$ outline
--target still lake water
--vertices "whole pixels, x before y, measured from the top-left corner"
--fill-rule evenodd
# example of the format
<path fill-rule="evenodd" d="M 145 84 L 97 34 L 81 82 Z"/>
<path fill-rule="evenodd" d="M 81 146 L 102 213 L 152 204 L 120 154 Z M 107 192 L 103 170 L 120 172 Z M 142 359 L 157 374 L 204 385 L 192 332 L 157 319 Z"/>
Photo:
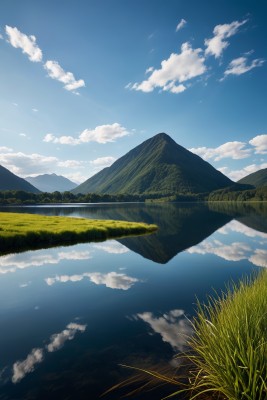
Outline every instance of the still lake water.
<path fill-rule="evenodd" d="M 124 364 L 145 367 L 163 366 L 174 364 L 173 356 L 185 349 L 185 334 L 190 334 L 190 325 L 188 321 L 194 314 L 196 297 L 203 302 L 207 295 L 224 289 L 226 283 L 267 266 L 267 208 L 263 205 L 244 205 L 239 207 L 227 205 L 175 204 L 101 204 L 97 205 L 70 205 L 2 208 L 0 211 L 26 212 L 77 217 L 115 219 L 156 223 L 160 228 L 156 234 L 109 241 L 46 249 L 0 256 L 0 400 L 97 399 L 107 389 L 129 376 L 129 372 L 118 364 Z M 161 399 L 163 390 L 133 395 L 133 399 Z M 106 400 L 119 398 L 119 392 L 103 396 Z"/>

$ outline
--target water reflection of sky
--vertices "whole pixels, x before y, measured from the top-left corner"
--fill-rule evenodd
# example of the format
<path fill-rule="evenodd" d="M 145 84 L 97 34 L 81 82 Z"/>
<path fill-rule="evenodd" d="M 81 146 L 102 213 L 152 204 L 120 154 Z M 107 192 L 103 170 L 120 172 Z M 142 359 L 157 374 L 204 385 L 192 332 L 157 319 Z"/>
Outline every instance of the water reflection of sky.
<path fill-rule="evenodd" d="M 248 227 L 237 221 L 234 220 L 229 223 L 217 231 L 212 237 L 205 240 L 198 245 L 186 250 L 191 254 L 199 254 L 203 255 L 210 254 L 220 257 L 227 261 L 235 261 L 247 260 L 254 265 L 260 267 L 267 267 L 267 234 Z"/>
<path fill-rule="evenodd" d="M 183 250 L 164 264 L 155 262 L 146 248 L 139 248 L 137 253 L 131 250 L 131 238 L 121 242 L 113 240 L 101 243 L 95 243 L 39 250 L 7 255 L 0 257 L 0 311 L 1 325 L 0 348 L 0 381 L 5 399 L 26 398 L 40 399 L 44 398 L 63 399 L 68 395 L 80 399 L 86 398 L 83 393 L 90 391 L 93 400 L 105 389 L 121 379 L 118 364 L 142 363 L 144 359 L 160 362 L 164 359 L 168 363 L 177 352 L 185 350 L 187 337 L 191 332 L 190 318 L 194 315 L 196 296 L 202 301 L 215 290 L 223 289 L 225 283 L 232 279 L 236 280 L 260 267 L 267 267 L 267 234 L 251 228 L 233 219 L 196 245 Z M 69 393 L 58 390 L 70 376 L 77 381 L 76 392 L 68 388 Z M 152 235 L 149 239 L 149 251 L 154 248 Z M 165 259 L 169 259 L 167 246 L 160 249 L 165 252 Z M 172 232 L 170 238 L 177 241 L 180 237 Z M 170 239 L 162 232 L 165 236 L 162 245 Z M 156 243 L 160 242 L 160 236 L 156 236 Z M 134 241 L 133 247 L 142 242 Z M 84 392 L 78 390 L 84 384 Z M 184 243 L 176 248 L 184 248 Z"/>

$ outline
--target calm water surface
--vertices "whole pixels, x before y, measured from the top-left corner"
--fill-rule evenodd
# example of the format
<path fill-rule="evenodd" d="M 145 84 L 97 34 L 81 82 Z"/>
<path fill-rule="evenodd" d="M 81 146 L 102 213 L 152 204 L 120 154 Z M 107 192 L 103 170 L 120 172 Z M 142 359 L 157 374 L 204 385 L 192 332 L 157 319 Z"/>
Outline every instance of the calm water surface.
<path fill-rule="evenodd" d="M 169 366 L 174 364 L 174 355 L 185 349 L 185 335 L 191 334 L 189 320 L 194 314 L 196 296 L 203 302 L 207 295 L 224 288 L 226 283 L 267 266 L 267 207 L 247 205 L 242 207 L 222 205 L 207 206 L 203 205 L 159 204 L 104 204 L 98 205 L 45 206 L 18 208 L 6 208 L 0 210 L 78 217 L 116 219 L 157 223 L 161 229 L 154 235 L 87 244 L 38 250 L 0 256 L 0 321 L 1 325 L 0 346 L 0 400 L 30 399 L 34 400 L 97 399 L 107 389 L 129 376 L 129 372 L 118 364 L 125 364 L 140 367 Z M 133 395 L 133 399 L 161 399 L 164 390 Z M 117 392 L 106 395 L 104 399 L 117 399 L 121 396 Z"/>

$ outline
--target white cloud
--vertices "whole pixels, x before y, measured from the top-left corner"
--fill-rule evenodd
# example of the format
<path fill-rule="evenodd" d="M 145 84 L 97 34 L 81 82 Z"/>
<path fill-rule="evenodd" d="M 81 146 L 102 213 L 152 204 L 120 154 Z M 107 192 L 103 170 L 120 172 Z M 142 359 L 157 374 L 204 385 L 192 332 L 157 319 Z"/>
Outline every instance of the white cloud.
<path fill-rule="evenodd" d="M 258 154 L 267 154 L 267 134 L 263 134 L 255 137 L 249 141 L 249 144 L 255 147 L 255 153 Z"/>
<path fill-rule="evenodd" d="M 240 22 L 238 21 L 233 21 L 232 23 L 228 24 L 216 25 L 213 31 L 214 35 L 211 39 L 205 39 L 205 44 L 206 48 L 205 53 L 207 55 L 214 55 L 216 59 L 217 58 L 221 56 L 222 52 L 229 46 L 229 42 L 225 39 L 229 38 L 237 33 L 239 28 L 247 22 L 247 20 L 244 20 Z"/>
<path fill-rule="evenodd" d="M 192 333 L 192 328 L 191 324 L 188 319 L 184 317 L 184 310 L 175 309 L 177 310 L 172 310 L 168 313 L 166 313 L 159 317 L 155 316 L 153 313 L 149 312 L 140 313 L 135 316 L 147 323 L 152 329 L 156 333 L 160 334 L 162 338 L 163 342 L 169 343 L 175 351 L 184 351 L 186 346 L 187 339 Z"/>
<path fill-rule="evenodd" d="M 264 62 L 264 60 L 260 59 L 256 59 L 252 60 L 250 64 L 247 63 L 248 59 L 245 57 L 240 57 L 231 61 L 224 73 L 225 76 L 230 75 L 240 75 L 245 73 L 253 69 L 253 68 L 262 66 Z"/>
<path fill-rule="evenodd" d="M 57 137 L 50 133 L 44 137 L 43 141 L 48 142 L 64 144 L 72 145 L 76 145 L 84 143 L 93 142 L 104 144 L 109 142 L 113 142 L 117 139 L 129 135 L 129 132 L 122 126 L 118 123 L 111 124 L 97 126 L 95 129 L 89 130 L 91 129 L 86 129 L 80 134 L 78 138 L 75 138 L 71 136 L 65 136 Z"/>
<path fill-rule="evenodd" d="M 145 74 L 150 73 L 154 71 L 154 68 L 152 67 L 150 67 L 146 69 Z M 131 83 L 127 85 L 126 88 L 129 88 L 131 85 Z"/>
<path fill-rule="evenodd" d="M 84 162 L 75 160 L 68 160 L 64 161 L 58 161 L 57 165 L 60 167 L 69 168 L 75 168 L 80 167 L 84 168 Z"/>
<path fill-rule="evenodd" d="M 206 66 L 204 64 L 205 58 L 201 56 L 202 50 L 199 48 L 194 50 L 189 43 L 184 43 L 181 47 L 181 54 L 172 53 L 168 59 L 161 62 L 161 68 L 153 70 L 148 79 L 140 83 L 136 83 L 132 84 L 131 89 L 146 92 L 152 92 L 157 87 L 161 88 L 164 91 L 169 91 L 173 93 L 178 93 L 183 92 L 187 87 L 181 83 L 203 74 L 206 70 Z"/>
<path fill-rule="evenodd" d="M 127 252 L 129 252 L 129 250 L 127 247 L 116 241 L 109 241 L 107 242 L 94 244 L 93 246 L 98 249 L 111 254 L 123 254 Z"/>
<path fill-rule="evenodd" d="M 37 46 L 35 36 L 32 35 L 28 36 L 19 31 L 16 27 L 12 28 L 12 27 L 6 25 L 5 29 L 8 37 L 8 41 L 13 47 L 17 48 L 21 48 L 23 53 L 27 54 L 30 60 L 30 61 L 37 62 L 41 62 L 42 60 L 42 53 L 41 49 Z"/>
<path fill-rule="evenodd" d="M 43 58 L 41 49 L 36 45 L 36 39 L 34 35 L 28 36 L 21 32 L 15 27 L 6 26 L 5 29 L 8 37 L 8 41 L 13 47 L 22 49 L 23 53 L 27 54 L 30 60 L 34 62 L 42 62 L 42 58 Z M 72 72 L 67 72 L 61 67 L 57 61 L 49 60 L 43 64 L 44 68 L 48 73 L 49 77 L 57 80 L 63 83 L 65 89 L 74 93 L 78 94 L 76 91 L 77 89 L 85 86 L 85 83 L 83 79 L 76 80 Z M 31 109 L 35 112 L 39 111 L 35 108 Z"/>
<path fill-rule="evenodd" d="M 187 23 L 188 22 L 184 19 L 181 19 L 179 23 L 177 24 L 176 28 L 176 32 L 177 32 L 183 28 Z"/>
<path fill-rule="evenodd" d="M 24 133 L 20 133 L 19 136 L 23 137 L 27 137 L 28 136 Z"/>
<path fill-rule="evenodd" d="M 245 243 L 239 242 L 235 242 L 230 245 L 227 245 L 217 240 L 210 241 L 206 240 L 201 243 L 200 245 L 194 246 L 187 250 L 188 253 L 193 254 L 203 254 L 201 255 L 209 254 L 213 254 L 228 261 L 239 261 L 247 258 L 248 254 L 251 250 L 250 246 Z"/>
<path fill-rule="evenodd" d="M 128 290 L 132 287 L 134 283 L 138 282 L 139 280 L 122 273 L 113 272 L 105 273 L 107 274 L 96 272 L 90 273 L 85 273 L 78 275 L 79 274 L 73 275 L 66 275 L 56 276 L 52 278 L 50 277 L 45 279 L 45 282 L 50 286 L 58 282 L 62 283 L 71 282 L 77 282 L 82 280 L 85 278 L 87 278 L 92 282 L 98 285 L 102 284 L 109 288 L 114 289 Z"/>
<path fill-rule="evenodd" d="M 94 160 L 90 161 L 91 164 L 97 167 L 101 167 L 102 168 L 107 167 L 113 164 L 116 160 L 116 158 L 111 156 L 106 156 L 108 157 L 100 157 Z"/>
<path fill-rule="evenodd" d="M 18 361 L 13 364 L 13 370 L 12 381 L 13 383 L 17 383 L 21 381 L 25 376 L 26 375 L 31 372 L 35 370 L 35 365 L 41 363 L 43 360 L 43 349 L 39 348 L 34 348 L 36 349 L 32 349 L 31 353 L 28 355 L 26 359 L 22 361 Z"/>
<path fill-rule="evenodd" d="M 0 39 L 3 39 L 3 37 L 1 33 L 0 35 Z"/>
<path fill-rule="evenodd" d="M 21 152 L 15 153 L 12 149 L 5 147 L 0 147 L 0 164 L 14 173 L 22 177 L 30 176 L 34 176 L 45 173 L 55 172 L 56 167 L 65 168 L 84 168 L 85 162 L 74 160 L 70 160 L 60 161 L 57 157 L 47 156 L 35 153 L 31 154 L 26 154 Z M 25 134 L 20 134 L 21 137 L 28 137 L 23 135 Z"/>
<path fill-rule="evenodd" d="M 0 153 L 5 152 L 13 152 L 13 150 L 14 149 L 10 148 L 4 146 L 0 146 Z"/>
<path fill-rule="evenodd" d="M 91 258 L 90 251 L 84 251 L 67 250 L 67 251 L 62 250 L 60 251 L 51 249 L 49 252 L 40 250 L 41 251 L 26 252 L 22 253 L 5 255 L 0 258 L 0 274 L 11 273 L 15 272 L 22 269 L 41 266 L 49 264 L 57 264 L 63 260 L 86 260 Z"/>
<path fill-rule="evenodd" d="M 264 168 L 267 168 L 267 163 L 264 163 L 260 164 L 253 164 L 246 166 L 243 168 L 239 170 L 231 170 L 227 167 L 222 167 L 217 169 L 226 175 L 231 179 L 234 181 L 237 181 L 243 178 L 248 175 L 257 171 Z"/>
<path fill-rule="evenodd" d="M 0 153 L 0 164 L 4 165 L 4 166 L 15 174 L 22 176 L 33 173 L 36 173 L 37 165 L 39 173 L 44 173 L 49 171 L 58 161 L 56 157 L 48 156 L 44 156 L 36 153 L 32 154 L 27 154 L 20 152 L 17 153 L 13 152 L 9 152 L 5 153 Z"/>
<path fill-rule="evenodd" d="M 249 259 L 250 262 L 257 266 L 262 267 L 267 267 L 267 250 L 261 249 L 256 249 L 254 253 Z"/>
<path fill-rule="evenodd" d="M 46 346 L 48 352 L 53 352 L 58 350 L 63 347 L 66 341 L 71 340 L 73 340 L 77 332 L 79 332 L 83 333 L 86 329 L 87 325 L 84 325 L 75 323 L 71 323 L 67 325 L 67 327 L 62 332 L 52 335 L 50 339 L 50 343 Z"/>
<path fill-rule="evenodd" d="M 48 74 L 52 79 L 56 79 L 64 84 L 64 88 L 69 91 L 73 91 L 81 87 L 85 87 L 85 83 L 84 80 L 80 79 L 81 80 L 75 80 L 73 73 L 64 71 L 57 61 L 48 60 L 44 65 L 44 67 L 48 73 Z"/>
<path fill-rule="evenodd" d="M 192 152 L 202 157 L 204 160 L 213 159 L 216 161 L 218 161 L 224 158 L 241 159 L 249 157 L 251 153 L 251 149 L 246 149 L 246 143 L 237 141 L 229 142 L 222 144 L 216 148 L 209 148 L 205 147 L 195 148 L 188 149 Z"/>
<path fill-rule="evenodd" d="M 39 110 L 35 108 L 32 108 L 33 113 L 34 112 L 38 112 Z"/>

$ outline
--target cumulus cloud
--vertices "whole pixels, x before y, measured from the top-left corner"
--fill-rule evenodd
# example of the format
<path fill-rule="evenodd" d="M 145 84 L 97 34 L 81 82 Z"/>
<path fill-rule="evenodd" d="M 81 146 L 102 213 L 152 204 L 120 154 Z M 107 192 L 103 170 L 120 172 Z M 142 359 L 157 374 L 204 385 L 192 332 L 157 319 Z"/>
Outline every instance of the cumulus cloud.
<path fill-rule="evenodd" d="M 15 272 L 18 270 L 34 267 L 37 267 L 49 264 L 57 264 L 64 260 L 86 260 L 91 258 L 90 252 L 86 250 L 86 251 L 67 250 L 65 251 L 61 250 L 61 251 L 51 249 L 49 252 L 40 250 L 41 251 L 28 252 L 13 254 L 5 255 L 0 258 L 0 274 L 11 273 Z"/>
<path fill-rule="evenodd" d="M 221 145 L 216 148 L 210 148 L 204 147 L 194 148 L 188 149 L 192 152 L 202 157 L 204 160 L 213 159 L 216 161 L 218 161 L 224 158 L 241 159 L 249 157 L 251 154 L 251 149 L 244 148 L 248 145 L 244 142 L 235 141 L 231 142 L 228 142 Z"/>
<path fill-rule="evenodd" d="M 17 153 L 8 151 L 10 152 L 2 153 L 0 155 L 0 163 L 10 170 L 15 174 L 21 175 L 21 176 L 33 173 L 36 173 L 36 166 L 38 166 L 38 172 L 43 173 L 50 171 L 51 165 L 55 165 L 57 162 L 57 158 L 50 156 L 44 156 L 36 153 L 30 154 L 26 154 L 22 152 L 17 152 Z"/>
<path fill-rule="evenodd" d="M 240 57 L 231 61 L 224 73 L 225 76 L 230 75 L 240 75 L 245 73 L 257 67 L 263 66 L 264 60 L 260 59 L 255 59 L 248 63 L 248 59 L 245 57 Z"/>
<path fill-rule="evenodd" d="M 50 286 L 58 282 L 62 283 L 71 282 L 77 282 L 82 280 L 85 278 L 87 278 L 92 282 L 98 285 L 102 284 L 109 288 L 114 289 L 129 290 L 133 285 L 133 284 L 139 281 L 138 279 L 132 277 L 122 273 L 113 272 L 105 273 L 107 274 L 96 272 L 87 273 L 72 275 L 64 275 L 46 278 L 45 282 Z"/>
<path fill-rule="evenodd" d="M 0 146 L 0 153 L 13 152 L 13 149 L 11 148 L 9 148 L 5 146 Z"/>
<path fill-rule="evenodd" d="M 180 93 L 186 90 L 186 86 L 182 83 L 200 75 L 201 75 L 206 71 L 206 67 L 204 64 L 205 59 L 201 54 L 203 49 L 192 49 L 191 45 L 188 42 L 181 45 L 181 53 L 172 53 L 168 59 L 161 62 L 161 68 L 153 70 L 148 79 L 140 83 L 133 83 L 130 88 L 138 91 L 151 92 L 158 87 L 164 91 L 168 91 L 174 93 Z"/>
<path fill-rule="evenodd" d="M 41 49 L 37 46 L 35 36 L 32 35 L 28 36 L 25 34 L 21 32 L 15 27 L 11 27 L 7 25 L 6 24 L 5 30 L 8 37 L 8 41 L 13 47 L 17 48 L 21 48 L 23 53 L 27 54 L 30 60 L 30 61 L 37 62 L 41 62 L 42 60 L 42 53 Z"/>
<path fill-rule="evenodd" d="M 267 134 L 261 134 L 263 135 L 259 135 L 250 140 L 249 143 L 250 145 L 254 146 L 256 155 L 257 154 L 267 154 Z"/>
<path fill-rule="evenodd" d="M 34 348 L 36 349 L 32 349 L 31 353 L 28 355 L 26 359 L 22 361 L 18 361 L 13 364 L 13 370 L 12 381 L 13 383 L 17 383 L 21 381 L 25 376 L 26 375 L 34 371 L 35 367 L 35 365 L 41 363 L 43 360 L 44 355 L 43 353 L 43 349 L 39 348 Z"/>
<path fill-rule="evenodd" d="M 68 160 L 62 161 L 55 157 L 51 156 L 47 156 L 40 154 L 36 153 L 30 154 L 26 154 L 22 152 L 14 152 L 11 148 L 1 147 L 0 150 L 0 164 L 8 169 L 15 174 L 23 177 L 30 176 L 34 176 L 45 173 L 54 172 L 56 167 L 71 168 L 84 168 L 84 163 L 80 161 L 74 160 Z"/>
<path fill-rule="evenodd" d="M 62 332 L 52 335 L 50 339 L 50 343 L 46 346 L 48 352 L 54 352 L 62 348 L 66 341 L 71 340 L 73 340 L 77 332 L 85 332 L 87 325 L 84 325 L 75 323 L 71 323 L 67 325 L 67 327 Z"/>
<path fill-rule="evenodd" d="M 229 245 L 225 244 L 220 241 L 216 240 L 210 241 L 205 239 L 200 245 L 194 246 L 187 250 L 188 253 L 193 254 L 201 254 L 203 255 L 208 254 L 212 254 L 224 259 L 228 261 L 239 261 L 248 258 L 248 254 L 251 250 L 250 246 L 245 243 L 239 242 L 234 242 Z"/>
<path fill-rule="evenodd" d="M 109 241 L 107 242 L 94 244 L 93 246 L 98 249 L 111 254 L 123 254 L 130 251 L 129 250 L 129 249 L 120 243 L 115 241 Z"/>
<path fill-rule="evenodd" d="M 176 28 L 176 32 L 177 32 L 183 28 L 187 23 L 188 22 L 184 19 L 181 19 L 179 23 L 177 24 Z"/>
<path fill-rule="evenodd" d="M 247 20 L 242 20 L 244 21 L 233 21 L 232 23 L 228 24 L 216 25 L 213 31 L 214 36 L 210 39 L 205 39 L 205 44 L 206 48 L 205 53 L 207 55 L 214 55 L 216 59 L 217 58 L 221 56 L 222 52 L 229 46 L 229 42 L 225 39 L 227 39 L 234 35 L 238 32 L 239 28 L 247 22 Z"/>
<path fill-rule="evenodd" d="M 6 25 L 5 30 L 8 37 L 8 41 L 13 47 L 17 48 L 21 48 L 23 53 L 27 54 L 30 60 L 34 62 L 42 62 L 43 57 L 41 49 L 37 46 L 36 41 L 36 37 L 32 35 L 28 36 L 20 31 L 15 27 L 11 27 Z M 74 93 L 78 94 L 76 91 L 77 89 L 85 86 L 85 83 L 83 79 L 76 80 L 72 72 L 67 72 L 61 67 L 57 61 L 49 60 L 43 64 L 44 69 L 48 72 L 48 76 L 59 81 L 63 83 L 65 89 Z M 32 110 L 36 112 L 39 110 L 33 108 Z"/>
<path fill-rule="evenodd" d="M 61 143 L 59 144 L 76 145 L 91 142 L 95 142 L 103 144 L 110 142 L 114 142 L 117 139 L 129 135 L 129 132 L 122 126 L 118 123 L 111 124 L 97 126 L 95 129 L 87 129 L 83 130 L 77 139 L 71 136 L 63 136 L 57 137 L 50 133 L 45 136 L 43 140 L 44 142 Z"/>
<path fill-rule="evenodd" d="M 85 86 L 85 83 L 83 79 L 77 80 L 75 79 L 73 73 L 64 71 L 57 61 L 48 60 L 44 65 L 45 70 L 48 72 L 49 77 L 50 77 L 63 83 L 64 84 L 64 88 L 69 91 L 73 91 L 77 89 Z"/>
<path fill-rule="evenodd" d="M 111 156 L 106 156 L 108 157 L 100 157 L 94 160 L 90 161 L 91 164 L 96 167 L 100 167 L 102 168 L 107 167 L 113 164 L 116 160 L 116 158 Z"/>
<path fill-rule="evenodd" d="M 187 339 L 192 333 L 192 328 L 191 324 L 188 320 L 184 315 L 184 311 L 179 309 L 175 309 L 168 312 L 160 316 L 156 316 L 156 315 L 150 312 L 140 313 L 133 317 L 140 319 L 148 324 L 154 332 L 159 334 L 164 342 L 169 343 L 174 350 L 184 351 L 186 346 Z"/>
<path fill-rule="evenodd" d="M 264 168 L 267 168 L 267 163 L 264 163 L 260 164 L 251 164 L 246 166 L 241 169 L 237 170 L 231 170 L 227 167 L 224 167 L 218 168 L 218 170 L 226 175 L 231 179 L 234 181 L 237 181 L 243 178 L 248 175 L 257 171 Z"/>

